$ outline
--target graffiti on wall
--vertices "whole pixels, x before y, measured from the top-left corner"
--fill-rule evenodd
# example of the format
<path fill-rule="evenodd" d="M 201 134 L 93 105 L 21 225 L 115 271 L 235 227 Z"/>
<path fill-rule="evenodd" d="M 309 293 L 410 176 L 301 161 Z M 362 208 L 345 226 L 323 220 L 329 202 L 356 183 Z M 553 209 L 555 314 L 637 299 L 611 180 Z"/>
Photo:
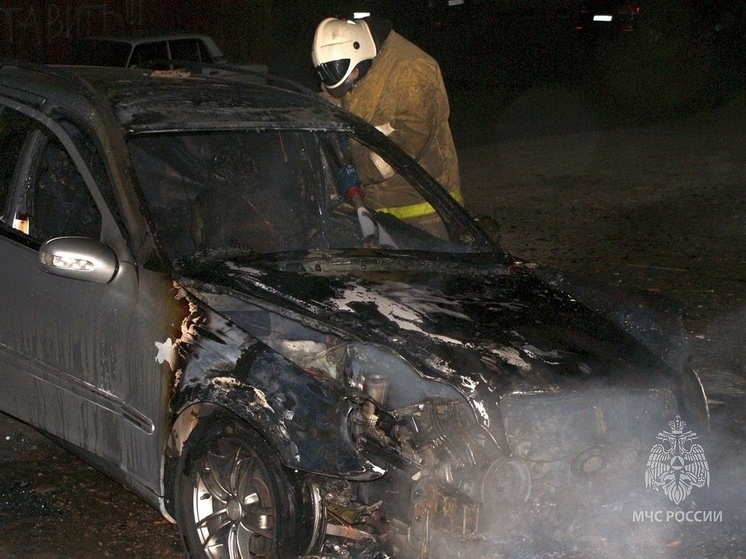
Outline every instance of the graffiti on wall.
<path fill-rule="evenodd" d="M 79 37 L 95 34 L 112 33 L 140 29 L 148 25 L 149 14 L 145 13 L 143 6 L 145 0 L 52 0 L 18 1 L 0 0 L 0 54 L 33 60 L 49 59 L 53 62 L 68 51 L 70 42 Z"/>
<path fill-rule="evenodd" d="M 106 34 L 124 34 L 132 32 L 145 32 L 158 33 L 180 31 L 211 34 L 229 59 L 257 63 L 265 63 L 272 34 L 272 8 L 274 0 L 171 0 L 23 0 L 0 0 L 0 56 L 18 58 L 26 61 L 48 63 L 69 63 L 75 60 L 75 40 L 83 36 Z M 306 6 L 303 4 L 288 0 L 289 5 Z"/>

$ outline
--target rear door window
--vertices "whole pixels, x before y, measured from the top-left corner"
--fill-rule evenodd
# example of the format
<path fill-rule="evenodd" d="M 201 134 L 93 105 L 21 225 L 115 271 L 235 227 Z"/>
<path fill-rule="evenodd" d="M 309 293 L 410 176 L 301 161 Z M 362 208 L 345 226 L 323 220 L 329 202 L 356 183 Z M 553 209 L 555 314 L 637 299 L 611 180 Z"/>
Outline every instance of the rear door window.
<path fill-rule="evenodd" d="M 134 49 L 129 64 L 130 67 L 138 67 L 156 69 L 169 69 L 169 57 L 166 41 L 149 43 L 137 45 Z"/>
<path fill-rule="evenodd" d="M 169 42 L 171 51 L 171 57 L 174 61 L 214 63 L 215 62 L 200 39 L 180 39 L 178 40 L 172 40 Z"/>

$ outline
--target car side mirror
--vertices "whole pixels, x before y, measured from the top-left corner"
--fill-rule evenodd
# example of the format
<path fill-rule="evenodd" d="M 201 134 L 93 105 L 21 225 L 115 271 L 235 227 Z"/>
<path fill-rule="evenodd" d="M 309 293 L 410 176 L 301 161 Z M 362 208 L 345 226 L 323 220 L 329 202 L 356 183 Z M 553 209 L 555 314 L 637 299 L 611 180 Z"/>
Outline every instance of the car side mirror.
<path fill-rule="evenodd" d="M 112 280 L 118 269 L 118 259 L 113 250 L 107 245 L 96 240 L 84 237 L 57 237 L 44 242 L 39 251 L 39 259 L 41 267 L 45 272 L 64 277 L 97 283 L 107 283 Z"/>
<path fill-rule="evenodd" d="M 501 240 L 500 227 L 498 221 L 490 216 L 480 215 L 473 218 L 475 223 L 495 244 L 499 248 Z"/>

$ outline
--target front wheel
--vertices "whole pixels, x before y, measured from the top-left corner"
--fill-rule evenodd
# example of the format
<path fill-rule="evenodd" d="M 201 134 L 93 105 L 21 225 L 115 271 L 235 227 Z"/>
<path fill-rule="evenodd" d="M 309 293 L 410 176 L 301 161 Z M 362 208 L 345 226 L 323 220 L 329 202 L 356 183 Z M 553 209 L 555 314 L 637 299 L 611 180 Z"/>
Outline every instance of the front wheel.
<path fill-rule="evenodd" d="M 295 474 L 284 467 L 273 450 L 256 431 L 234 416 L 204 419 L 189 437 L 181 458 L 176 487 L 176 518 L 187 550 L 192 559 L 279 559 L 293 557 L 313 552 L 319 546 L 324 530 L 323 515 L 317 493 L 302 474 Z"/>

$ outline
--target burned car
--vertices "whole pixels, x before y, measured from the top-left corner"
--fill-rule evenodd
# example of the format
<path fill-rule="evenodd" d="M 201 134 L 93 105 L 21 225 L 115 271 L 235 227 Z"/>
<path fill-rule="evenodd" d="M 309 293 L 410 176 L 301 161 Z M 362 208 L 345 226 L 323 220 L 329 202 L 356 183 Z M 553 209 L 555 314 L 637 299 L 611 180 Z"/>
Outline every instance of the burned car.
<path fill-rule="evenodd" d="M 641 306 L 526 263 L 500 249 L 495 239 L 408 156 L 376 129 L 311 94 L 269 76 L 235 78 L 116 68 L 53 68 L 5 60 L 0 71 L 0 114 L 2 211 L 0 250 L 4 288 L 0 351 L 0 410 L 32 425 L 135 492 L 178 525 L 191 558 L 293 557 L 315 554 L 334 538 L 375 546 L 381 554 L 400 557 L 448 556 L 438 541 L 468 541 L 509 523 L 499 518 L 580 480 L 618 480 L 639 473 L 658 428 L 677 415 L 693 426 L 707 423 L 707 405 L 698 379 L 681 355 L 681 345 Z M 423 195 L 444 223 L 444 239 L 340 197 L 336 177 L 351 142 L 385 161 Z"/>

